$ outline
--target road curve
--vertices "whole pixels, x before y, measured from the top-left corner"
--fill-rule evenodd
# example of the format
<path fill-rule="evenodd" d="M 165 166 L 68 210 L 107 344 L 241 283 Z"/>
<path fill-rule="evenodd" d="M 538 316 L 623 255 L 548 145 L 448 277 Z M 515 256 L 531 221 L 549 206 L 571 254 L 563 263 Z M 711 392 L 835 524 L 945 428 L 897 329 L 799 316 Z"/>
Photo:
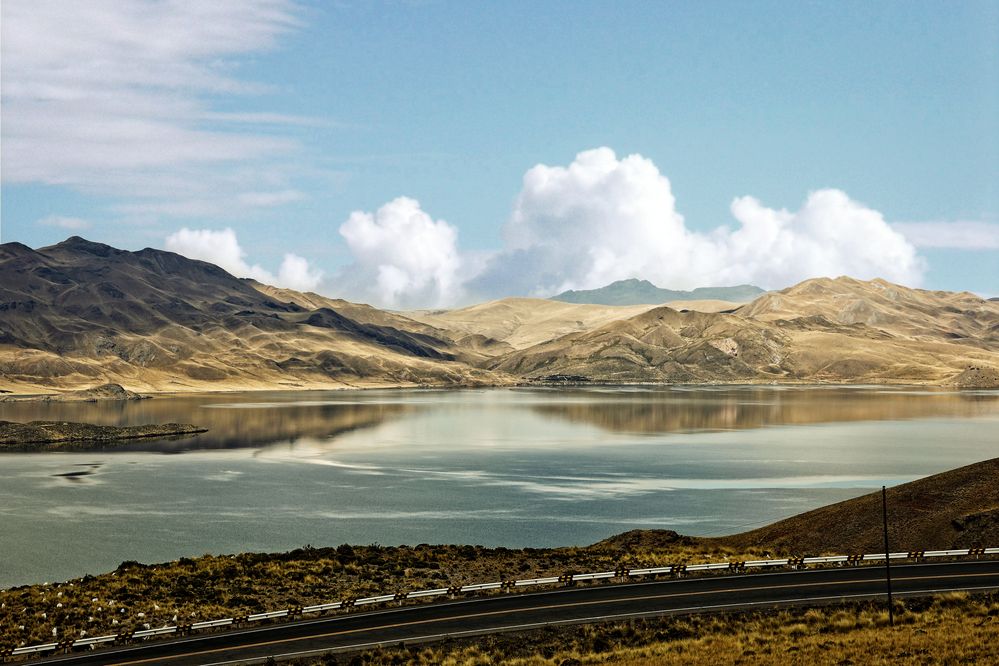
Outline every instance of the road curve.
<path fill-rule="evenodd" d="M 444 638 L 523 630 L 551 624 L 595 622 L 650 616 L 744 609 L 783 605 L 823 604 L 884 595 L 884 569 L 873 565 L 783 572 L 696 577 L 652 582 L 571 587 L 529 594 L 507 594 L 453 602 L 421 604 L 186 637 L 64 655 L 33 662 L 41 664 L 69 664 L 218 665 L 325 652 L 359 650 L 381 644 L 431 641 Z M 948 563 L 892 565 L 893 590 L 898 595 L 917 595 L 956 590 L 999 590 L 999 561 L 986 560 Z"/>

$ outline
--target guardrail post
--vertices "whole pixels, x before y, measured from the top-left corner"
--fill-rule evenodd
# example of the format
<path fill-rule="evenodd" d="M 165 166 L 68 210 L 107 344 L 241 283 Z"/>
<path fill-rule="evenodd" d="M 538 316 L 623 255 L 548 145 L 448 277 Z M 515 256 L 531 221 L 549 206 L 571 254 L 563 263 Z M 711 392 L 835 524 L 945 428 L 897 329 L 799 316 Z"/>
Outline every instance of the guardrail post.
<path fill-rule="evenodd" d="M 890 554 L 888 530 L 886 486 L 882 487 L 883 528 L 885 555 L 885 563 L 888 603 L 889 622 L 891 627 L 894 627 L 893 603 L 892 592 L 890 564 Z"/>

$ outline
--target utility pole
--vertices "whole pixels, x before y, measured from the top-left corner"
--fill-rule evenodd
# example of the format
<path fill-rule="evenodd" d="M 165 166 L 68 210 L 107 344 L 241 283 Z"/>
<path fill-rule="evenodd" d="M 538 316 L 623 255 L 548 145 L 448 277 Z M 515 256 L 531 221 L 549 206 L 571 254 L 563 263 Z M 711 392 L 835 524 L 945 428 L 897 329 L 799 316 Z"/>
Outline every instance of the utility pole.
<path fill-rule="evenodd" d="M 888 603 L 889 622 L 891 627 L 894 627 L 893 605 L 890 564 L 890 553 L 888 533 L 887 508 L 886 487 L 882 486 L 882 502 L 883 528 L 885 555 L 885 561 Z"/>

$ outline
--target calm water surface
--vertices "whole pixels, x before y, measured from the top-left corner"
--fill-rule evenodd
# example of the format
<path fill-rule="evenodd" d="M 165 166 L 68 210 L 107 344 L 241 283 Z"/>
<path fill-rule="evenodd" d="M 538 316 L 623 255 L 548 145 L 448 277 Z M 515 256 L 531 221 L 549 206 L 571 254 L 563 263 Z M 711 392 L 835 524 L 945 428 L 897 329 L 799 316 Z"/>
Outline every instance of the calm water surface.
<path fill-rule="evenodd" d="M 703 388 L 434 390 L 221 394 L 169 397 L 122 404 L 0 404 L 0 420 L 69 420 L 116 424 L 187 422 L 211 428 L 204 436 L 132 444 L 127 451 L 0 455 L 0 586 L 65 579 L 112 569 L 122 560 L 153 562 L 206 553 L 285 550 L 307 544 L 460 542 L 517 547 L 586 544 L 634 528 L 668 528 L 695 535 L 718 535 L 743 530 L 828 503 L 979 460 L 999 456 L 999 393 L 872 388 Z"/>

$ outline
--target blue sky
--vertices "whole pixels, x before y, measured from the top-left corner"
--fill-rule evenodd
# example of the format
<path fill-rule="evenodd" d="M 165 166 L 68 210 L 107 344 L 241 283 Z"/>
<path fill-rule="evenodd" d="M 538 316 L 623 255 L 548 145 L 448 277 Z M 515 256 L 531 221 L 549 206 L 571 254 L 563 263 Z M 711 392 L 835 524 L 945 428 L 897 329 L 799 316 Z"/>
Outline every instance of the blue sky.
<path fill-rule="evenodd" d="M 512 293 L 540 295 L 635 275 L 670 288 L 748 280 L 775 289 L 814 275 L 849 273 L 927 287 L 999 295 L 999 2 L 905 3 L 308 2 L 276 0 L 206 3 L 89 2 L 72 4 L 12 0 L 3 4 L 3 239 L 40 247 L 75 233 L 124 248 L 166 247 L 215 262 L 238 274 L 392 306 L 443 305 Z"/>

